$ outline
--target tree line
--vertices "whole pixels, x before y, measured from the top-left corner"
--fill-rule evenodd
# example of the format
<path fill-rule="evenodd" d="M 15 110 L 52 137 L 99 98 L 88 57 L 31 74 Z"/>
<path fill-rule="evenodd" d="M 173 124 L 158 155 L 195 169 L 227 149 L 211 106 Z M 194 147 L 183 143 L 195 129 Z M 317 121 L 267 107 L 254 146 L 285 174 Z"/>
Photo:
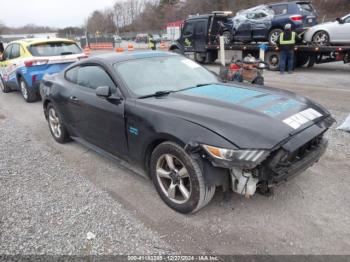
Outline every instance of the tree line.
<path fill-rule="evenodd" d="M 102 11 L 94 11 L 88 20 L 88 29 L 91 33 L 96 31 L 108 33 L 115 32 L 138 32 L 164 29 L 168 22 L 186 19 L 190 14 L 207 13 L 216 10 L 229 10 L 235 13 L 240 10 L 266 3 L 277 2 L 281 2 L 281 0 L 189 0 L 118 0 L 113 6 Z M 328 21 L 346 15 L 345 10 L 350 10 L 350 0 L 311 0 L 312 4 L 318 11 L 320 22 L 324 20 Z"/>
<path fill-rule="evenodd" d="M 153 31 L 165 29 L 167 23 L 169 22 L 186 19 L 190 14 L 198 14 L 211 12 L 215 10 L 229 10 L 234 12 L 268 2 L 279 2 L 282 0 L 180 0 L 116 0 L 113 6 L 108 7 L 103 10 L 97 10 L 93 11 L 85 22 L 83 26 L 79 27 L 69 27 L 61 29 L 57 29 L 44 26 L 28 25 L 17 28 L 6 27 L 3 23 L 0 22 L 0 34 L 21 33 L 29 33 L 57 32 L 60 36 L 64 37 L 84 35 L 86 30 L 92 34 L 110 34 L 130 32 L 142 32 Z M 350 10 L 350 0 L 311 0 L 312 3 L 319 13 L 320 21 L 326 20 L 327 21 L 345 15 L 346 10 Z"/>

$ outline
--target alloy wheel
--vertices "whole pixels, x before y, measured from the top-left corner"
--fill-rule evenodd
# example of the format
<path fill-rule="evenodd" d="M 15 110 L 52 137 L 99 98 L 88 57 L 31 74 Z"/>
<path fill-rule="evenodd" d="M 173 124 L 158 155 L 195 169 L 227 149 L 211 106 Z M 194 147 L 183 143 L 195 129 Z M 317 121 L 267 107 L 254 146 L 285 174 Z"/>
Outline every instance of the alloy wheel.
<path fill-rule="evenodd" d="M 0 76 L 0 87 L 3 92 L 5 92 L 5 85 L 3 80 Z"/>
<path fill-rule="evenodd" d="M 316 34 L 314 38 L 314 43 L 315 43 L 319 46 L 323 46 L 328 44 L 329 40 L 328 35 L 324 32 L 320 32 Z"/>
<path fill-rule="evenodd" d="M 20 83 L 21 88 L 21 92 L 25 100 L 29 99 L 28 98 L 28 90 L 27 90 L 25 82 L 22 80 Z"/>
<path fill-rule="evenodd" d="M 272 44 L 276 44 L 278 40 L 280 33 L 281 32 L 276 31 L 272 33 L 270 37 L 270 41 Z"/>
<path fill-rule="evenodd" d="M 156 176 L 159 183 L 161 189 L 166 196 L 173 202 L 177 204 L 183 204 L 187 202 L 190 198 L 192 191 L 192 186 L 189 174 L 187 169 L 183 163 L 179 159 L 172 155 L 168 154 L 164 154 L 158 159 L 156 167 Z"/>
<path fill-rule="evenodd" d="M 50 108 L 49 111 L 49 122 L 50 128 L 53 134 L 56 138 L 60 138 L 62 133 L 61 127 L 60 120 L 54 108 Z"/>

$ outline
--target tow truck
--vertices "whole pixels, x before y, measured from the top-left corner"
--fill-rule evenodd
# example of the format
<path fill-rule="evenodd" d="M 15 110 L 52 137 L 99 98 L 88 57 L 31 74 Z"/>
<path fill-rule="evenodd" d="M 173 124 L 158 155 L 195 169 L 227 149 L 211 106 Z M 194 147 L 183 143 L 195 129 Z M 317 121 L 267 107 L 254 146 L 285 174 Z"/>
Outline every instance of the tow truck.
<path fill-rule="evenodd" d="M 226 21 L 232 14 L 232 12 L 226 11 L 215 11 L 209 14 L 199 15 L 191 15 L 185 21 L 182 29 L 180 38 L 169 46 L 169 50 L 175 52 L 191 57 L 196 61 L 200 63 L 213 63 L 219 58 L 219 53 L 224 54 L 224 57 L 236 57 L 236 59 L 242 59 L 250 54 L 257 58 L 261 57 L 261 50 L 265 51 L 263 58 L 268 65 L 270 70 L 276 71 L 279 67 L 280 55 L 279 47 L 263 43 L 233 43 L 220 45 L 220 30 L 219 21 Z M 296 55 L 295 64 L 296 67 L 311 67 L 316 64 L 342 61 L 345 63 L 350 63 L 350 46 L 315 46 L 310 44 L 298 43 L 295 48 Z"/>

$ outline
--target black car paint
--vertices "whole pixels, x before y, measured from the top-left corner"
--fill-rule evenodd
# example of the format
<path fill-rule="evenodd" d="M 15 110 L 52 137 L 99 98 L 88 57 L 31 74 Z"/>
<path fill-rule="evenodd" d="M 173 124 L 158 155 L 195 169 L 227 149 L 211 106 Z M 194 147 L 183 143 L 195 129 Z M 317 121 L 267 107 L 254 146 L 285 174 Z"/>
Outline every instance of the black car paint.
<path fill-rule="evenodd" d="M 290 114 L 301 111 L 306 108 L 313 108 L 322 113 L 323 117 L 309 123 L 298 130 L 294 130 L 281 123 L 281 119 L 269 117 L 260 112 L 212 99 L 180 93 L 172 93 L 166 96 L 141 99 L 132 96 L 121 79 L 113 69 L 113 63 L 136 59 L 131 53 L 123 55 L 108 55 L 95 57 L 76 63 L 68 68 L 62 73 L 50 76 L 46 76 L 41 86 L 41 92 L 45 109 L 48 102 L 53 103 L 61 114 L 61 118 L 72 137 L 101 149 L 113 155 L 137 164 L 142 168 L 148 170 L 148 163 L 151 153 L 155 146 L 164 141 L 173 141 L 186 149 L 191 154 L 199 155 L 204 159 L 203 164 L 206 180 L 213 184 L 220 185 L 228 182 L 228 169 L 235 164 L 212 158 L 201 149 L 200 144 L 214 145 L 218 147 L 233 149 L 267 149 L 272 153 L 281 147 L 291 152 L 299 146 L 324 133 L 334 121 L 327 110 L 305 98 L 296 95 L 290 92 L 272 88 L 241 85 L 238 87 L 256 90 L 260 90 L 300 101 L 305 106 L 294 109 Z M 111 87 L 112 95 L 109 99 L 97 97 L 94 90 L 90 90 L 67 81 L 64 76 L 66 71 L 76 65 L 98 64 L 103 67 L 113 80 L 116 85 Z M 173 54 L 162 52 L 157 52 L 157 56 L 168 56 Z M 228 89 L 237 86 L 233 86 L 227 85 Z"/>

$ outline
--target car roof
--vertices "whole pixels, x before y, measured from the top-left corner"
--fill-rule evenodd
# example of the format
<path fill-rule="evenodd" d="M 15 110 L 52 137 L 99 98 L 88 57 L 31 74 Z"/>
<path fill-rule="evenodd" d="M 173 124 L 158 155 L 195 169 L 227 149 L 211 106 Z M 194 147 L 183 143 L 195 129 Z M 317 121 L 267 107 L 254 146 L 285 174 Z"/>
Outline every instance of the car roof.
<path fill-rule="evenodd" d="M 175 56 L 179 56 L 176 54 L 171 52 L 161 51 L 129 51 L 131 52 L 116 53 L 118 52 L 113 53 L 109 53 L 97 55 L 83 60 L 84 63 L 88 62 L 101 61 L 105 63 L 111 64 L 115 64 L 115 63 L 134 60 L 141 59 L 149 58 L 162 57 Z"/>
<path fill-rule="evenodd" d="M 212 16 L 214 15 L 212 14 L 203 14 L 201 15 L 193 15 L 189 16 L 186 20 L 202 19 L 207 19 Z"/>
<path fill-rule="evenodd" d="M 22 39 L 10 42 L 9 44 L 16 43 L 21 44 L 25 46 L 27 46 L 35 44 L 43 43 L 58 42 L 65 42 L 74 43 L 76 42 L 68 39 L 60 38 L 28 38 L 26 39 Z"/>
<path fill-rule="evenodd" d="M 311 2 L 306 0 L 305 1 L 299 0 L 300 1 L 295 0 L 297 1 L 289 1 L 275 2 L 269 3 L 265 5 L 271 6 L 275 5 L 288 4 L 311 4 Z"/>

